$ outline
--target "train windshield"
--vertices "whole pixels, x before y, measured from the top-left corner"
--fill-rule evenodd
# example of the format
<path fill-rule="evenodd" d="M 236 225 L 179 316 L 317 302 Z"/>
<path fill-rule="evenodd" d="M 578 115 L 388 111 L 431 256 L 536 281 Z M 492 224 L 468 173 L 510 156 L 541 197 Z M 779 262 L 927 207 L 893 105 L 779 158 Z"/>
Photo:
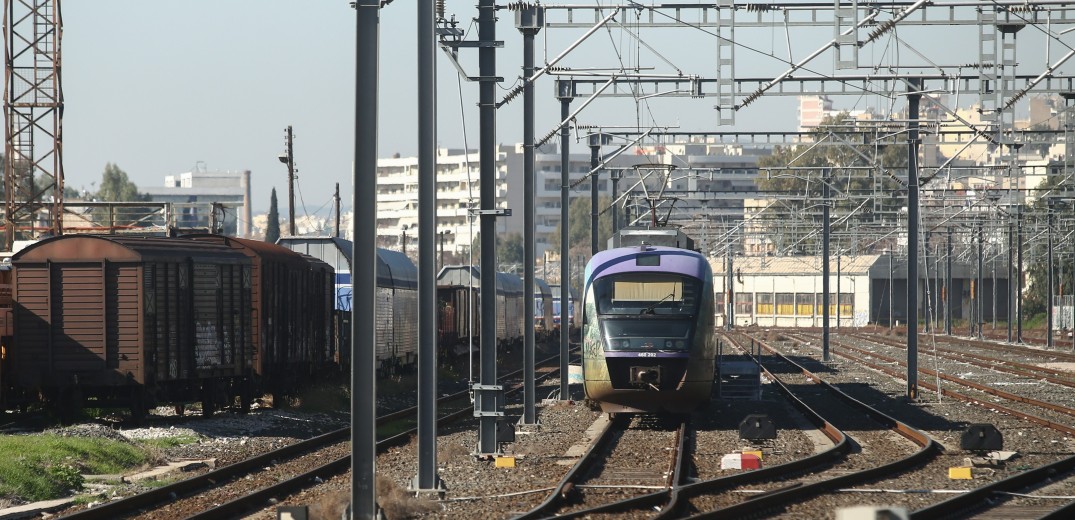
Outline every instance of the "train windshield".
<path fill-rule="evenodd" d="M 702 280 L 677 274 L 647 272 L 645 273 L 625 273 L 600 278 L 593 283 L 593 291 L 598 315 L 661 316 L 675 316 L 696 315 L 702 289 Z"/>

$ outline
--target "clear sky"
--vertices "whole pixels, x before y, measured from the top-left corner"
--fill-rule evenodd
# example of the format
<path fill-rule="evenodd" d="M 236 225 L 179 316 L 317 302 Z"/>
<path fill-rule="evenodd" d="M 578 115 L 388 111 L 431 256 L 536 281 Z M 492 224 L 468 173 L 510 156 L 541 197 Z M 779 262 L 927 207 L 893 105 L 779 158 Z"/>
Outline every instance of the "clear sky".
<path fill-rule="evenodd" d="M 284 148 L 284 127 L 293 125 L 298 176 L 298 214 L 328 211 L 335 181 L 340 183 L 345 206 L 349 206 L 354 125 L 355 14 L 346 0 L 186 0 L 179 2 L 136 0 L 79 0 L 63 2 L 64 163 L 67 186 L 94 191 L 107 162 L 115 162 L 141 187 L 162 185 L 164 176 L 190 171 L 200 163 L 210 170 L 253 171 L 254 211 L 267 211 L 270 189 L 275 187 L 285 212 L 287 171 L 277 158 Z M 397 0 L 382 10 L 381 29 L 379 156 L 416 154 L 415 0 Z M 667 31 L 635 29 L 653 49 L 636 44 L 628 26 L 598 32 L 562 64 L 576 66 L 638 66 L 649 72 L 716 75 L 714 36 L 691 30 Z M 579 117 L 579 124 L 630 125 L 679 125 L 684 130 L 730 130 L 716 126 L 715 98 L 678 100 L 655 98 L 646 102 L 598 100 Z M 787 35 L 777 26 L 763 30 L 737 29 L 737 76 L 772 77 L 787 69 L 789 42 L 797 61 L 833 37 L 831 26 Z M 461 101 L 455 68 L 438 53 L 438 141 L 442 147 L 463 147 L 477 147 L 477 85 L 463 82 Z M 947 41 L 963 41 L 970 57 L 950 57 L 952 47 L 935 48 L 905 29 L 902 55 L 891 39 L 863 48 L 862 59 L 877 63 L 918 61 L 909 44 L 938 63 L 961 63 L 976 60 L 977 31 Z M 795 98 L 767 96 L 736 115 L 738 130 L 792 130 L 797 126 Z M 497 99 L 518 81 L 521 63 L 521 40 L 510 11 L 498 11 L 497 37 L 506 43 L 498 55 L 498 74 L 506 78 Z M 559 121 L 559 103 L 552 97 L 553 83 L 548 77 L 537 84 L 537 136 L 545 135 Z M 498 143 L 521 141 L 521 102 L 517 100 L 498 111 Z M 583 31 L 545 31 L 538 39 L 538 64 L 555 55 Z M 455 13 L 471 39 L 476 38 L 474 0 L 447 0 L 449 15 Z M 865 95 L 838 101 L 838 107 L 889 109 L 897 97 Z M 1041 72 L 1048 60 L 1042 52 L 1020 61 L 1021 73 Z M 462 65 L 471 75 L 477 75 L 476 49 L 462 50 Z M 832 54 L 825 54 L 810 66 L 832 73 Z M 1027 38 L 1020 37 L 1020 54 L 1027 48 Z"/>

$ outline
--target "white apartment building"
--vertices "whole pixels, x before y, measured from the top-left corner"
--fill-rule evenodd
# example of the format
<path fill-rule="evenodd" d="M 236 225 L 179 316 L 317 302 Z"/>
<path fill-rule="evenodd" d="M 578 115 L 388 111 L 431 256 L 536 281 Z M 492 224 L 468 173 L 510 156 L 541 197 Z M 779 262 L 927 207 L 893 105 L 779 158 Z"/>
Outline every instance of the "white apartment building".
<path fill-rule="evenodd" d="M 437 233 L 443 235 L 444 250 L 457 254 L 467 254 L 474 239 L 480 231 L 480 223 L 476 217 L 471 221 L 468 215 L 468 207 L 478 208 L 480 201 L 480 177 L 479 154 L 473 150 L 468 153 L 462 150 L 441 148 L 437 155 Z M 418 157 L 398 157 L 378 159 L 377 172 L 378 207 L 377 228 L 379 246 L 397 250 L 406 249 L 415 252 L 417 245 L 418 204 Z M 502 151 L 497 153 L 496 208 L 507 208 L 507 170 L 504 159 L 505 155 Z M 504 232 L 507 224 L 498 218 L 498 232 Z"/>
<path fill-rule="evenodd" d="M 555 232 L 560 222 L 561 208 L 561 185 L 562 159 L 557 144 L 551 144 L 538 148 L 535 152 L 535 229 L 536 255 L 540 256 L 554 243 L 558 243 L 560 239 Z M 506 221 L 508 233 L 524 233 L 524 169 L 522 144 L 516 144 L 505 155 L 510 187 L 508 201 L 513 213 Z M 581 143 L 572 145 L 569 155 L 569 180 L 572 185 L 588 174 L 590 170 L 590 151 L 588 147 Z M 569 199 L 584 198 L 590 200 L 590 182 L 586 181 L 569 190 Z M 610 177 L 606 171 L 598 175 L 598 193 L 608 196 L 612 193 Z"/>
<path fill-rule="evenodd" d="M 681 193 L 687 191 L 715 192 L 755 191 L 756 155 L 744 154 L 741 149 L 728 150 L 726 145 L 713 145 L 702 143 L 681 143 L 641 147 L 621 154 L 609 166 L 619 170 L 622 179 L 617 186 L 620 194 L 633 189 L 641 198 L 640 175 L 636 165 L 676 165 L 675 174 L 666 179 L 665 190 Z M 438 153 L 437 206 L 437 232 L 443 234 L 444 251 L 462 255 L 467 253 L 480 228 L 478 220 L 468 221 L 468 202 L 477 209 L 480 199 L 479 161 L 477 152 L 441 148 Z M 408 253 L 417 250 L 418 182 L 417 156 L 378 159 L 378 242 L 380 246 L 398 250 L 403 248 L 405 235 Z M 561 158 L 556 143 L 538 148 L 535 153 L 535 214 L 536 254 L 540 257 L 559 237 L 554 234 L 560 222 L 561 200 Z M 523 146 L 517 144 L 499 147 L 497 154 L 497 208 L 511 208 L 512 216 L 497 218 L 497 234 L 524 233 Z M 573 185 L 590 172 L 590 148 L 583 143 L 573 144 L 569 156 L 569 181 Z M 684 200 L 676 203 L 677 218 L 690 218 L 690 212 L 702 213 L 703 205 L 696 200 Z M 607 196 L 613 195 L 610 171 L 601 171 L 597 179 L 598 193 Z M 589 199 L 591 194 L 589 180 L 569 189 L 569 197 Z M 719 199 L 707 208 L 729 207 L 741 209 L 743 205 Z M 656 187 L 652 175 L 645 185 L 652 193 Z M 637 203 L 631 214 L 640 217 L 644 209 Z M 611 153 L 617 147 L 611 145 L 601 148 L 604 154 Z M 694 174 L 691 169 L 705 170 Z"/>
<path fill-rule="evenodd" d="M 621 223 L 628 224 L 627 217 L 640 220 L 649 210 L 643 203 L 644 193 L 656 196 L 664 185 L 664 195 L 680 198 L 675 204 L 672 218 L 681 222 L 720 208 L 728 208 L 741 212 L 742 204 L 734 199 L 737 192 L 756 191 L 757 156 L 736 147 L 706 143 L 672 143 L 636 147 L 617 156 L 597 175 L 597 190 L 600 195 L 613 197 L 612 169 L 621 176 L 615 188 L 618 196 L 630 192 L 627 207 L 619 206 Z M 538 257 L 561 238 L 555 234 L 560 221 L 561 205 L 561 157 L 558 145 L 550 144 L 535 151 L 535 215 L 536 253 Z M 509 190 L 508 201 L 514 215 L 508 219 L 507 233 L 523 233 L 523 146 L 519 144 L 506 152 Z M 591 186 L 589 181 L 578 182 L 591 171 L 591 149 L 583 143 L 573 143 L 569 157 L 569 184 L 579 184 L 569 190 L 569 199 L 590 199 Z M 718 193 L 729 193 L 731 197 L 701 202 L 707 195 L 716 197 Z M 600 152 L 607 155 L 618 149 L 616 145 L 602 146 Z M 686 192 L 699 194 L 697 199 L 685 198 Z M 662 166 L 675 166 L 670 171 Z"/>

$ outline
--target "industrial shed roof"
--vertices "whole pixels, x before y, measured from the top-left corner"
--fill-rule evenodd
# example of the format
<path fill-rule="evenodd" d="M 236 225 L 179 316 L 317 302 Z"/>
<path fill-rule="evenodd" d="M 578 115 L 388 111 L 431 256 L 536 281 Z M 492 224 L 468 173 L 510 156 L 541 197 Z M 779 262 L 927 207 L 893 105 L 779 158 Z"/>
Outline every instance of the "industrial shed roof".
<path fill-rule="evenodd" d="M 820 275 L 823 270 L 821 256 L 801 256 L 779 257 L 758 256 L 756 257 L 735 257 L 733 266 L 734 270 L 745 275 Z M 867 275 L 882 255 L 863 255 L 859 256 L 840 256 L 840 269 L 843 275 Z M 726 266 L 724 258 L 711 258 L 710 262 L 715 277 L 720 273 L 726 273 Z M 837 268 L 837 257 L 833 256 L 830 260 L 830 269 L 834 275 Z"/>
<path fill-rule="evenodd" d="M 281 237 L 277 243 L 294 251 L 318 258 L 332 266 L 338 274 L 348 273 L 342 277 L 338 275 L 339 283 L 352 283 L 349 274 L 351 270 L 353 243 L 346 239 L 335 237 Z M 411 288 L 417 287 L 417 268 L 407 256 L 399 252 L 378 248 L 377 285 L 384 287 Z"/>
<path fill-rule="evenodd" d="M 552 293 L 550 287 L 544 280 L 537 278 L 534 279 L 535 289 L 535 295 L 545 296 L 552 297 Z"/>
<path fill-rule="evenodd" d="M 437 285 L 442 287 L 459 286 L 468 286 L 472 284 L 477 289 L 480 285 L 480 270 L 477 266 L 459 265 L 443 267 L 437 277 Z M 514 275 L 497 272 L 496 277 L 496 290 L 498 294 L 514 294 L 523 292 L 524 285 L 521 279 Z"/>
<path fill-rule="evenodd" d="M 813 276 L 822 274 L 821 256 L 801 256 L 779 257 L 747 256 L 749 257 L 735 257 L 734 268 L 737 273 L 753 276 Z M 889 261 L 893 262 L 891 275 L 899 280 L 907 277 L 907 260 L 898 256 L 892 261 L 889 254 L 876 255 L 842 256 L 839 264 L 840 274 L 846 276 L 867 275 L 872 279 L 887 279 L 889 275 Z M 955 261 L 952 266 L 952 277 L 958 279 L 968 279 L 976 276 L 976 266 L 970 263 Z M 928 273 L 943 272 L 945 268 L 945 260 L 936 258 L 931 254 L 927 267 L 924 261 L 919 261 L 919 275 L 924 278 Z M 726 275 L 725 258 L 709 258 L 716 279 Z M 833 256 L 830 261 L 830 273 L 835 275 L 838 267 L 837 257 Z M 999 278 L 1007 278 L 1006 269 L 997 269 L 995 275 Z M 987 264 L 986 269 L 991 269 Z"/>

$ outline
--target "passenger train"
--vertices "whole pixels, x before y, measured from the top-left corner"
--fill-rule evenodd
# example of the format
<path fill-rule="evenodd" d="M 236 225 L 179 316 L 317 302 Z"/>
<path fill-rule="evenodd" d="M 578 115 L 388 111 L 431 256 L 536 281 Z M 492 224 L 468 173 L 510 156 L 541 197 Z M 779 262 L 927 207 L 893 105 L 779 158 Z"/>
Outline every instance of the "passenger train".
<path fill-rule="evenodd" d="M 603 412 L 688 413 L 709 403 L 714 378 L 716 346 L 713 334 L 714 300 L 712 271 L 704 256 L 691 250 L 664 246 L 651 246 L 643 242 L 637 246 L 615 248 L 595 254 L 586 267 L 583 303 L 582 338 L 584 387 L 587 398 L 599 403 Z"/>

